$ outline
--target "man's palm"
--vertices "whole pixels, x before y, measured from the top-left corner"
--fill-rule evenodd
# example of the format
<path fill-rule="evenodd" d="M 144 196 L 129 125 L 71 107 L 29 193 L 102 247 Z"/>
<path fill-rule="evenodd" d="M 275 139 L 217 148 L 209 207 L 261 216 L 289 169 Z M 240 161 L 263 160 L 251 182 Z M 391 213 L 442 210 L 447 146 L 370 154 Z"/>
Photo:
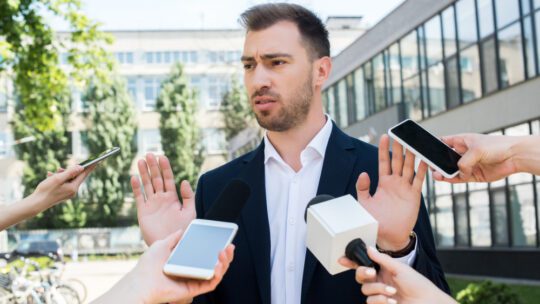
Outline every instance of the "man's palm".
<path fill-rule="evenodd" d="M 193 191 L 187 181 L 183 181 L 181 185 L 181 192 L 183 204 L 181 204 L 177 193 L 173 174 L 168 159 L 164 156 L 159 156 L 159 164 L 154 155 L 148 154 L 146 160 L 140 160 L 138 165 L 146 199 L 143 193 L 138 178 L 132 177 L 131 182 L 137 206 L 138 220 L 145 242 L 150 245 L 157 240 L 163 239 L 172 233 L 180 229 L 185 229 L 196 216 L 196 214 Z"/>
<path fill-rule="evenodd" d="M 356 187 L 359 201 L 366 210 L 379 222 L 378 239 L 378 245 L 385 249 L 392 250 L 400 250 L 408 244 L 410 234 L 416 222 L 420 203 L 422 186 L 428 166 L 424 162 L 419 165 L 418 174 L 414 174 L 414 155 L 408 151 L 403 158 L 403 149 L 396 141 L 393 146 L 393 156 L 391 161 L 388 153 L 389 141 L 388 136 L 382 136 L 379 147 L 379 183 L 375 193 L 372 197 L 369 192 L 370 179 L 367 173 L 363 173 L 359 176 Z"/>

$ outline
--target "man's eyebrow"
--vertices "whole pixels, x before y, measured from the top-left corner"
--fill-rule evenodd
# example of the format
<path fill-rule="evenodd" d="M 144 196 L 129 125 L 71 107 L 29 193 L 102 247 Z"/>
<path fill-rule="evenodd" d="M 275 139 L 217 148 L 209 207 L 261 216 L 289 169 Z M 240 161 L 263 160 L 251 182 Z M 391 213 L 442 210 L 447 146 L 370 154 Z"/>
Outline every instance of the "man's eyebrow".
<path fill-rule="evenodd" d="M 269 54 L 265 54 L 261 56 L 263 58 L 261 59 L 267 60 L 277 58 L 281 58 L 285 57 L 288 58 L 292 58 L 292 55 L 285 53 L 271 53 Z M 252 56 L 242 56 L 241 59 L 241 61 L 255 61 L 255 58 Z"/>

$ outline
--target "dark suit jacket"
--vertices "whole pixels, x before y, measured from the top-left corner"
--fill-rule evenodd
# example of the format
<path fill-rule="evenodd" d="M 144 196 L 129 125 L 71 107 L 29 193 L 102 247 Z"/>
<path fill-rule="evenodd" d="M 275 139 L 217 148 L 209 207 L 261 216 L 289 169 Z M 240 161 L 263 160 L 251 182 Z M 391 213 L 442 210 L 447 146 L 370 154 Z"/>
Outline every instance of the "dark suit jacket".
<path fill-rule="evenodd" d="M 201 176 L 197 187 L 196 200 L 197 213 L 200 218 L 206 213 L 221 191 L 233 178 L 243 179 L 251 187 L 251 195 L 243 210 L 238 222 L 239 230 L 234 241 L 236 247 L 234 260 L 220 285 L 212 292 L 195 299 L 195 303 L 245 304 L 270 304 L 270 236 L 266 202 L 264 155 L 264 141 L 257 149 Z M 355 184 L 360 173 L 367 172 L 371 179 L 371 193 L 375 192 L 378 181 L 378 149 L 373 146 L 348 136 L 334 124 L 327 148 L 317 194 L 327 194 L 337 197 L 347 194 L 356 195 Z M 332 277 L 308 250 L 306 255 L 302 286 L 302 303 L 310 304 L 323 303 L 365 303 L 365 297 L 361 294 L 360 286 L 355 280 L 353 271 L 347 271 Z M 425 207 L 422 202 L 415 228 L 418 237 L 417 256 L 413 267 L 432 281 L 437 286 L 448 293 L 449 289 L 439 262 L 436 256 L 433 237 L 428 215 Z"/>

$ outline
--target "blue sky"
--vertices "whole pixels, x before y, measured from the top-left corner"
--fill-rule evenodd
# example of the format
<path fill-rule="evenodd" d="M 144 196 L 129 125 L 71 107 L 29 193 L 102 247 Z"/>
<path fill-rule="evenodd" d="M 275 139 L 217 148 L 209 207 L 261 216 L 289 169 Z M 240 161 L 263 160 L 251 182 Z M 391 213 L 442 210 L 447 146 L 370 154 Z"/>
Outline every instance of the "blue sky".
<path fill-rule="evenodd" d="M 225 28 L 239 28 L 237 21 L 239 15 L 250 6 L 269 1 L 249 0 L 191 0 L 187 1 L 175 0 L 83 0 L 84 10 L 89 17 L 102 23 L 105 30 L 169 29 L 202 29 Z M 324 20 L 330 15 L 339 16 L 362 15 L 369 24 L 373 25 L 400 4 L 403 0 L 303 0 L 299 1 L 280 1 L 300 4 L 314 11 Z M 53 28 L 60 30 L 66 30 L 64 23 L 57 21 L 53 21 Z"/>

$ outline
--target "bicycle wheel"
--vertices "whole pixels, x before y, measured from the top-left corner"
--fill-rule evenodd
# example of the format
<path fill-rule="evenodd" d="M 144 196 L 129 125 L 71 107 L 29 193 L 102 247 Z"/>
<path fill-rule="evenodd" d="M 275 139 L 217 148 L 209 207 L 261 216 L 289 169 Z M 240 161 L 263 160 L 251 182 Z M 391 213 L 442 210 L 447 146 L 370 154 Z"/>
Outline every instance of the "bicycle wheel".
<path fill-rule="evenodd" d="M 87 298 L 87 290 L 86 286 L 81 280 L 74 278 L 70 278 L 66 280 L 62 280 L 62 285 L 68 285 L 77 291 L 81 302 L 85 302 Z"/>
<path fill-rule="evenodd" d="M 47 304 L 80 304 L 82 303 L 76 290 L 70 286 L 61 284 L 53 287 L 49 291 L 47 295 Z"/>

